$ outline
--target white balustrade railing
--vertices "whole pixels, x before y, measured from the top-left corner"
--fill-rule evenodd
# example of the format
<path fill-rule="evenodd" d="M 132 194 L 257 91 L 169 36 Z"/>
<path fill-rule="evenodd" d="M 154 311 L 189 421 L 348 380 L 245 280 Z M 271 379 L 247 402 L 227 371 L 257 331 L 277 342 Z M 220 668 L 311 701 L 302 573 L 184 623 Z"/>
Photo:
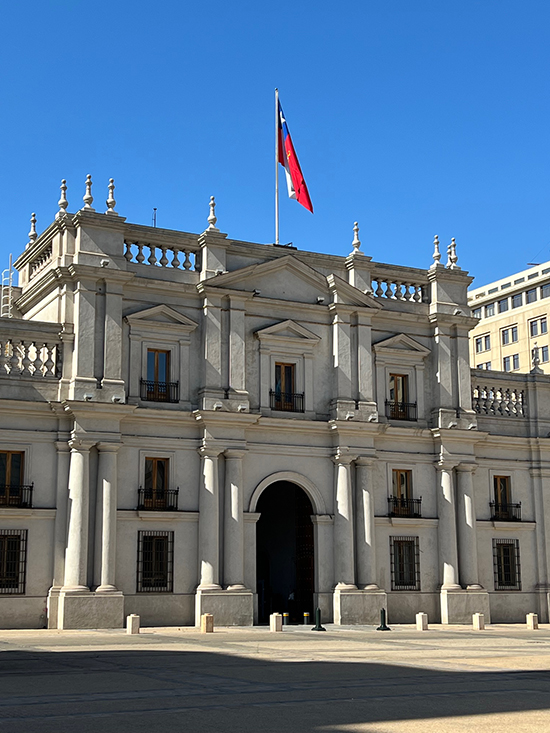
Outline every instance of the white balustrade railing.
<path fill-rule="evenodd" d="M 384 298 L 396 301 L 419 303 L 429 303 L 428 285 L 427 276 L 422 277 L 423 272 L 412 272 L 408 271 L 404 268 L 402 272 L 397 270 L 393 271 L 388 271 L 380 270 L 375 266 L 372 276 L 371 286 L 373 295 L 378 298 Z"/>
<path fill-rule="evenodd" d="M 160 245 L 125 240 L 125 248 L 124 257 L 130 263 L 135 263 L 153 266 L 158 266 L 162 268 L 170 268 L 187 271 L 192 270 L 198 270 L 198 259 L 194 250 L 187 247 Z"/>
<path fill-rule="evenodd" d="M 61 376 L 62 360 L 62 354 L 61 325 L 47 322 L 23 321 L 15 319 L 0 319 L 0 379 L 4 377 L 23 377 L 41 379 L 47 378 L 57 379 Z"/>
<path fill-rule="evenodd" d="M 527 405 L 524 391 L 513 387 L 484 386 L 476 385 L 472 391 L 472 407 L 477 414 L 498 417 L 505 417 L 522 418 L 527 417 Z"/>

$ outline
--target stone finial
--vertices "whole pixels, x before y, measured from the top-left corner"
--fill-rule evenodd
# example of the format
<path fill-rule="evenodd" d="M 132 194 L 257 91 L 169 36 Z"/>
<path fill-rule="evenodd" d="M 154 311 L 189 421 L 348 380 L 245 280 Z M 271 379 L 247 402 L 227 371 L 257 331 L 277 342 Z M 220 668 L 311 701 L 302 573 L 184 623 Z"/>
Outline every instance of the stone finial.
<path fill-rule="evenodd" d="M 67 187 L 65 179 L 62 179 L 60 189 L 61 191 L 60 198 L 58 202 L 59 210 L 56 215 L 57 220 L 58 219 L 66 215 L 67 211 L 68 203 L 66 196 Z"/>
<path fill-rule="evenodd" d="M 115 186 L 113 178 L 110 178 L 108 187 L 109 193 L 108 199 L 106 201 L 107 209 L 106 214 L 114 215 L 118 215 L 115 209 L 116 201 L 114 197 L 114 192 Z"/>
<path fill-rule="evenodd" d="M 434 240 L 433 263 L 430 269 L 434 269 L 441 266 L 441 255 L 439 247 L 439 240 L 438 235 L 434 235 Z"/>
<path fill-rule="evenodd" d="M 36 223 L 36 216 L 34 212 L 31 215 L 31 226 L 30 230 L 28 234 L 29 240 L 28 246 L 33 244 L 37 238 Z"/>
<path fill-rule="evenodd" d="M 83 198 L 84 204 L 83 209 L 92 212 L 96 210 L 92 208 L 93 199 L 92 192 L 92 178 L 89 173 L 86 178 L 86 192 Z"/>
<path fill-rule="evenodd" d="M 452 246 L 450 243 L 447 247 L 447 260 L 446 267 L 450 269 L 452 265 L 451 255 L 452 253 Z"/>
<path fill-rule="evenodd" d="M 457 264 L 458 258 L 456 252 L 456 242 L 455 238 L 452 238 L 451 243 L 448 249 L 448 261 L 447 266 L 451 269 L 460 269 Z"/>
<path fill-rule="evenodd" d="M 358 237 L 359 231 L 359 226 L 357 221 L 355 221 L 353 229 L 354 233 L 354 237 L 352 242 L 353 250 L 352 254 L 360 254 L 360 250 L 361 242 Z"/>
<path fill-rule="evenodd" d="M 211 195 L 209 204 L 210 208 L 210 213 L 208 219 L 209 224 L 208 229 L 210 231 L 220 231 L 216 226 L 217 218 L 215 214 L 215 197 Z"/>

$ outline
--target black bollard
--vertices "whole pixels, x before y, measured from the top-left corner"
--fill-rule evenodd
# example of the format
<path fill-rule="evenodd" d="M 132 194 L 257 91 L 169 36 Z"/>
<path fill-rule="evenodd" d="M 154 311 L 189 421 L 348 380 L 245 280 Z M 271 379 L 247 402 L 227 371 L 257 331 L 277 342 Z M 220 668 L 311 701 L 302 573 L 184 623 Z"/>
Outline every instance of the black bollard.
<path fill-rule="evenodd" d="M 387 626 L 386 621 L 386 611 L 383 607 L 380 612 L 380 626 L 375 630 L 380 631 L 391 631 L 391 629 Z"/>
<path fill-rule="evenodd" d="M 304 612 L 303 615 L 303 621 L 304 625 L 308 625 L 310 621 L 310 616 L 309 612 Z"/>
<path fill-rule="evenodd" d="M 317 606 L 315 613 L 315 619 L 316 625 L 312 629 L 312 631 L 326 631 L 326 630 L 321 624 L 321 609 Z"/>
<path fill-rule="evenodd" d="M 283 613 L 283 624 L 284 626 L 289 625 L 289 613 Z"/>

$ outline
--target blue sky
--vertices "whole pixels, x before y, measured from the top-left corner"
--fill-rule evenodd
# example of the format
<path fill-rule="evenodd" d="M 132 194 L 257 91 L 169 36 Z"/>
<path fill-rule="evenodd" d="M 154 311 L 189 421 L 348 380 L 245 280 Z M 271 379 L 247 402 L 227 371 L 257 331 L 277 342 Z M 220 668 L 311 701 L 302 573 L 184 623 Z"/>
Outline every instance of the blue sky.
<path fill-rule="evenodd" d="M 430 265 L 433 236 L 438 233 L 443 246 L 456 236 L 460 265 L 476 277 L 475 286 L 550 258 L 549 3 L 544 1 L 466 0 L 456 3 L 426 0 L 299 1 L 270 3 L 252 1 L 165 2 L 82 0 L 21 0 L 2 4 L 0 15 L 1 166 L 0 171 L 0 262 L 7 263 L 8 252 L 19 253 L 27 241 L 30 213 L 35 210 L 41 232 L 56 215 L 60 178 L 67 178 L 70 212 L 81 207 L 86 174 L 92 173 L 96 209 L 103 210 L 109 176 L 115 177 L 117 210 L 132 222 L 150 224 L 153 206 L 158 208 L 158 226 L 199 232 L 205 229 L 209 195 L 216 195 L 219 227 L 233 238 L 272 243 L 274 236 L 274 87 L 279 86 L 281 99 L 315 209 L 313 216 L 281 191 L 281 240 L 305 249 L 346 255 L 351 249 L 353 221 L 359 220 L 364 251 L 378 261 L 421 267 Z"/>

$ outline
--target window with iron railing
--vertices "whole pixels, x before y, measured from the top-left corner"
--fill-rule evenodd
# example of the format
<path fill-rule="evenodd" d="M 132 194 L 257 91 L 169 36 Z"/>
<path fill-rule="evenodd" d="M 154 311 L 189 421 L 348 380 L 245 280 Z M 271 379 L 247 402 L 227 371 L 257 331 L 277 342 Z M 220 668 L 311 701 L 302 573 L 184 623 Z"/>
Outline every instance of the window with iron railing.
<path fill-rule="evenodd" d="M 24 507 L 28 508 L 32 507 L 32 500 L 33 484 L 26 485 L 23 483 L 24 469 L 24 451 L 0 451 L 0 507 Z"/>
<path fill-rule="evenodd" d="M 494 570 L 495 590 L 521 590 L 521 574 L 519 548 L 519 540 L 515 539 L 493 539 L 493 550 Z"/>
<path fill-rule="evenodd" d="M 391 588 L 396 591 L 401 590 L 416 591 L 420 590 L 420 564 L 419 541 L 419 537 L 403 536 L 390 536 L 390 557 L 391 579 Z"/>
<path fill-rule="evenodd" d="M 304 412 L 304 393 L 297 393 L 295 390 L 295 375 L 296 365 L 293 363 L 275 363 L 275 389 L 270 391 L 270 406 L 272 410 L 295 412 Z"/>
<path fill-rule="evenodd" d="M 0 595 L 7 594 L 25 594 L 26 570 L 27 530 L 11 529 L 0 529 Z"/>
<path fill-rule="evenodd" d="M 144 486 L 139 488 L 138 495 L 138 510 L 161 511 L 177 511 L 178 503 L 179 488 L 173 489 L 169 489 L 169 458 L 159 457 L 145 457 Z"/>
<path fill-rule="evenodd" d="M 141 393 L 141 399 L 147 401 L 174 403 L 179 401 L 179 382 L 174 382 L 170 381 L 170 376 L 171 372 L 170 365 L 170 351 L 154 349 L 147 349 L 147 379 L 140 379 Z"/>
<path fill-rule="evenodd" d="M 389 378 L 389 399 L 385 402 L 387 418 L 399 420 L 408 420 L 417 421 L 417 406 L 416 402 L 409 402 L 409 379 L 408 375 L 402 374 L 390 373 Z"/>
<path fill-rule="evenodd" d="M 137 592 L 173 592 L 173 555 L 174 531 L 165 531 L 153 530 L 151 531 L 138 531 Z"/>

